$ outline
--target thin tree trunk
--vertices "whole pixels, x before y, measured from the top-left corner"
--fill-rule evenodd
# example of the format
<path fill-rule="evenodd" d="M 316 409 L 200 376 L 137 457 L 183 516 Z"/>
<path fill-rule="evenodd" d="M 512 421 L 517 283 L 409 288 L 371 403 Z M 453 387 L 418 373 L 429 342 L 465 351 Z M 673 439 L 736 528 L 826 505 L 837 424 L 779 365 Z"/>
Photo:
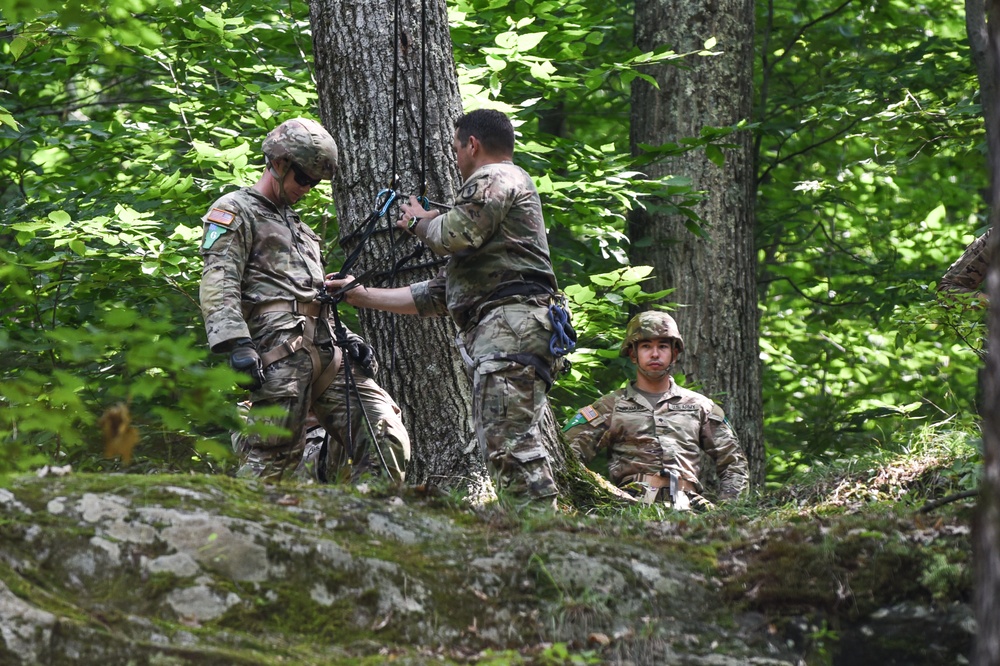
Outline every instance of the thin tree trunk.
<path fill-rule="evenodd" d="M 764 456 L 754 226 L 754 183 L 752 138 L 749 132 L 738 132 L 726 140 L 736 146 L 723 151 L 726 159 L 721 167 L 712 162 L 703 150 L 694 151 L 657 163 L 648 170 L 651 177 L 674 175 L 691 179 L 693 189 L 704 192 L 704 199 L 695 209 L 709 238 L 699 237 L 687 230 L 685 215 L 636 210 L 630 219 L 631 263 L 654 266 L 654 288 L 675 288 L 667 300 L 684 305 L 674 313 L 687 347 L 679 365 L 689 384 L 720 403 L 738 433 L 749 460 L 752 481 L 759 485 L 764 479 Z M 709 5 L 681 0 L 637 0 L 635 22 L 637 47 L 645 52 L 667 44 L 677 53 L 701 50 L 708 38 L 716 37 L 719 56 L 686 58 L 682 66 L 662 65 L 648 72 L 658 81 L 659 89 L 637 79 L 633 85 L 631 135 L 632 151 L 638 154 L 640 144 L 658 145 L 700 135 L 703 127 L 725 127 L 750 118 L 752 106 L 754 7 L 752 0 L 720 0 Z"/>
<path fill-rule="evenodd" d="M 991 183 L 991 261 L 986 280 L 990 302 L 988 318 L 988 352 L 981 376 L 981 398 L 980 412 L 983 427 L 984 467 L 974 529 L 974 600 L 978 627 L 973 662 L 976 666 L 994 666 L 1000 663 L 1000 408 L 1000 356 L 996 353 L 1000 346 L 1000 234 L 1000 115 L 1000 109 L 996 108 L 997 65 L 1000 61 L 1000 0 L 988 0 L 987 5 L 988 47 L 985 51 L 985 62 L 977 63 L 982 91 L 983 112 L 987 127 Z M 979 32 L 969 25 L 970 41 Z M 989 109 L 986 105 L 988 96 L 992 99 Z M 994 93 L 987 96 L 987 88 Z"/>

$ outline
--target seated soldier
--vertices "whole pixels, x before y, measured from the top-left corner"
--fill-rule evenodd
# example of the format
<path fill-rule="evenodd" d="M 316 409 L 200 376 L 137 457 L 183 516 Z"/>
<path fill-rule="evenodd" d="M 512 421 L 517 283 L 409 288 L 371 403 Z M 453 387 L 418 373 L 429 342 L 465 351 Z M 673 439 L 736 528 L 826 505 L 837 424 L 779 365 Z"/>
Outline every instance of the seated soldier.
<path fill-rule="evenodd" d="M 677 385 L 670 375 L 671 367 L 685 348 L 674 318 L 663 312 L 650 311 L 637 314 L 628 324 L 619 355 L 630 358 L 637 368 L 636 381 L 624 388 L 601 397 L 597 402 L 578 411 L 564 428 L 571 447 L 584 463 L 589 463 L 602 449 L 607 452 L 610 481 L 646 503 L 665 502 L 680 510 L 687 510 L 693 505 L 709 505 L 701 496 L 700 476 L 702 451 L 715 461 L 721 486 L 720 500 L 739 496 L 748 486 L 747 461 L 734 431 L 726 420 L 722 409 L 707 397 Z"/>

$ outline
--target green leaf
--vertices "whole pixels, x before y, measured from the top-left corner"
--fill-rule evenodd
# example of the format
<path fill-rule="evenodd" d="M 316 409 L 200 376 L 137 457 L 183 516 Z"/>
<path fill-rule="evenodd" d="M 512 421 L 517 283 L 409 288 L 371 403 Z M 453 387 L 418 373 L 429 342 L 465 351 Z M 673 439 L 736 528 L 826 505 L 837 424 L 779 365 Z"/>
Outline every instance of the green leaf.
<path fill-rule="evenodd" d="M 545 60 L 536 63 L 532 63 L 530 70 L 531 75 L 537 79 L 544 81 L 551 80 L 551 74 L 555 73 L 556 69 L 549 60 Z"/>
<path fill-rule="evenodd" d="M 49 213 L 47 217 L 56 225 L 61 227 L 69 225 L 72 221 L 71 216 L 63 210 L 56 210 Z"/>
<path fill-rule="evenodd" d="M 501 71 L 507 67 L 507 61 L 501 58 L 489 55 L 486 55 L 486 64 L 494 71 Z"/>
<path fill-rule="evenodd" d="M 9 47 L 15 61 L 17 61 L 31 42 L 21 35 L 15 35 L 11 41 Z"/>
<path fill-rule="evenodd" d="M 536 47 L 548 33 L 546 32 L 538 32 L 523 34 L 517 36 L 516 49 L 522 53 L 530 51 Z"/>
<path fill-rule="evenodd" d="M 926 226 L 935 228 L 939 227 L 941 222 L 946 217 L 946 209 L 944 204 L 938 204 L 924 219 L 924 223 Z"/>
<path fill-rule="evenodd" d="M 315 96 L 315 95 L 299 90 L 293 87 L 289 87 L 285 90 L 295 103 L 302 106 L 307 106 L 311 103 Z"/>
<path fill-rule="evenodd" d="M 725 155 L 719 147 L 713 144 L 709 144 L 705 146 L 706 155 L 712 163 L 721 168 L 725 165 Z"/>

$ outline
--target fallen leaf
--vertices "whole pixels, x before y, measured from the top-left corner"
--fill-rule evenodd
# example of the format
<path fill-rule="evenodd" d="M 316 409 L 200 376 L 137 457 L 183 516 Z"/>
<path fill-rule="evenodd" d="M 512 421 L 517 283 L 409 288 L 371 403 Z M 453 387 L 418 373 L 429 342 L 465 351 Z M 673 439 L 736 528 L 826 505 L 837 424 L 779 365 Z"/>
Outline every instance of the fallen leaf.
<path fill-rule="evenodd" d="M 129 464 L 131 459 L 133 449 L 139 440 L 139 432 L 130 425 L 131 419 L 127 405 L 123 403 L 118 404 L 108 408 L 100 418 L 98 424 L 102 431 L 104 442 L 104 456 L 109 459 L 120 455 L 124 464 Z"/>

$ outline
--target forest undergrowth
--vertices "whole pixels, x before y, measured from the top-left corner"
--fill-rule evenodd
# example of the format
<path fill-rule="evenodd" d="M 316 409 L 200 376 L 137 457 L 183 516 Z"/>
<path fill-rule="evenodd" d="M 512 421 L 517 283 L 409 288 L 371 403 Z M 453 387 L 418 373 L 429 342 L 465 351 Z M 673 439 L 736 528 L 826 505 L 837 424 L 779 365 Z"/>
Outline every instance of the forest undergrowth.
<path fill-rule="evenodd" d="M 810 647 L 819 652 L 845 628 L 901 602 L 943 612 L 950 607 L 972 601 L 972 530 L 979 472 L 982 464 L 981 439 L 975 426 L 965 430 L 945 423 L 918 428 L 905 446 L 893 451 L 878 448 L 801 471 L 777 488 L 701 516 L 705 526 L 681 531 L 688 542 L 693 538 L 713 545 L 722 593 L 737 607 L 758 615 L 772 633 L 787 633 L 787 624 L 808 618 Z"/>

